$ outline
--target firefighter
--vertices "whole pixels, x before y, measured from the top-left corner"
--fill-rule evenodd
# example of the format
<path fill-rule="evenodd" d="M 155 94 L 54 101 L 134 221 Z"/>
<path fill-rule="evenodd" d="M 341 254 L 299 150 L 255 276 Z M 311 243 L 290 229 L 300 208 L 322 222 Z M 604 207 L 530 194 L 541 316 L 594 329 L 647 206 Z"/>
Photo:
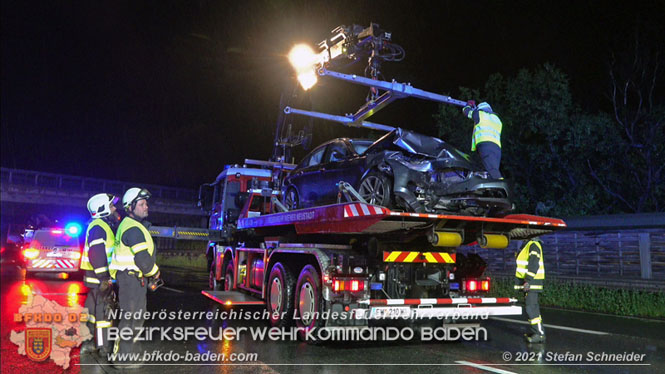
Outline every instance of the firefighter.
<path fill-rule="evenodd" d="M 545 277 L 545 273 L 542 243 L 539 239 L 535 238 L 526 242 L 517 255 L 516 262 L 516 280 L 515 289 L 524 291 L 525 295 L 526 312 L 530 326 L 530 332 L 524 336 L 528 343 L 540 343 L 545 341 L 545 333 L 542 322 L 538 300 L 539 293 L 543 291 L 543 284 Z"/>
<path fill-rule="evenodd" d="M 123 197 L 123 205 L 128 215 L 121 222 L 116 233 L 117 245 L 112 257 L 110 268 L 111 275 L 117 282 L 118 287 L 119 307 L 122 313 L 119 325 L 120 331 L 128 327 L 135 332 L 144 325 L 143 315 L 146 310 L 146 304 L 147 278 L 159 278 L 160 273 L 155 261 L 156 252 L 153 240 L 148 230 L 150 223 L 144 220 L 148 217 L 148 205 L 147 201 L 151 195 L 148 190 L 134 187 L 127 190 Z M 138 353 L 138 349 L 133 339 L 126 340 L 118 339 L 114 347 L 114 354 Z M 137 368 L 142 365 L 138 362 L 134 362 L 119 367 L 124 369 Z M 127 319 L 127 312 L 131 313 L 131 318 Z"/>
<path fill-rule="evenodd" d="M 111 326 L 111 322 L 108 318 L 107 309 L 108 298 L 113 291 L 113 287 L 109 271 L 109 266 L 115 243 L 114 231 L 118 224 L 120 218 L 115 206 L 118 200 L 116 196 L 109 194 L 102 193 L 92 196 L 87 203 L 87 207 L 92 219 L 87 229 L 80 269 L 85 270 L 84 282 L 88 290 L 85 306 L 88 310 L 88 325 L 94 336 L 94 342 L 87 342 L 82 348 L 82 353 L 93 353 L 98 350 L 101 355 L 105 356 L 109 350 L 106 329 Z"/>
<path fill-rule="evenodd" d="M 465 115 L 474 121 L 471 150 L 473 152 L 477 150 L 481 158 L 483 165 L 493 179 L 503 179 L 499 170 L 501 158 L 501 139 L 502 123 L 497 114 L 493 112 L 491 106 L 485 102 L 480 103 L 476 108 L 475 101 L 470 100 L 462 110 Z"/>

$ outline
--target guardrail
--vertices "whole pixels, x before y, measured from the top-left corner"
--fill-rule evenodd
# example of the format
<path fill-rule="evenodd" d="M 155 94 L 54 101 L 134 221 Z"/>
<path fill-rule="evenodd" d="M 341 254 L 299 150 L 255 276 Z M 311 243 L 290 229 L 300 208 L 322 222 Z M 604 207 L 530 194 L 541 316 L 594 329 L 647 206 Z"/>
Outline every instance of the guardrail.
<path fill-rule="evenodd" d="M 146 188 L 155 196 L 163 199 L 185 201 L 193 204 L 196 200 L 198 195 L 195 190 L 183 188 L 162 186 L 142 183 L 136 183 L 102 179 L 97 178 L 76 176 L 18 169 L 3 168 L 0 168 L 0 181 L 4 184 L 8 184 L 55 190 L 66 192 L 85 193 L 107 192 L 120 196 L 129 188 L 139 186 Z"/>

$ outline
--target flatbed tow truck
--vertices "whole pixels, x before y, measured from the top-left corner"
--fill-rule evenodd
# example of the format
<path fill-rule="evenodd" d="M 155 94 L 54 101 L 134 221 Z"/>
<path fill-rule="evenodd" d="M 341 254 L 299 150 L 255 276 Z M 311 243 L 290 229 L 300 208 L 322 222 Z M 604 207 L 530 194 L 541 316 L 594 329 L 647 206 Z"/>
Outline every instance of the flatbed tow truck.
<path fill-rule="evenodd" d="M 560 219 L 518 214 L 498 218 L 401 212 L 353 200 L 332 205 L 278 212 L 277 192 L 269 188 L 252 188 L 252 185 L 268 184 L 270 170 L 234 166 L 226 169 L 216 181 L 216 211 L 211 216 L 211 233 L 217 232 L 217 237 L 210 240 L 208 253 L 210 265 L 211 290 L 202 291 L 203 295 L 226 306 L 263 305 L 270 311 L 272 325 L 276 327 L 298 326 L 304 331 L 314 328 L 345 326 L 371 326 L 378 321 L 400 319 L 417 325 L 418 321 L 473 319 L 502 315 L 521 315 L 522 309 L 512 297 L 484 297 L 491 286 L 491 279 L 482 276 L 483 269 L 462 273 L 456 250 L 465 245 L 478 245 L 499 250 L 506 248 L 511 240 L 521 240 L 565 228 L 566 224 Z M 233 214 L 234 209 L 221 210 L 239 201 L 245 201 L 239 214 Z M 332 318 L 327 313 L 348 314 L 348 318 Z M 238 187 L 228 188 L 237 182 Z"/>
<path fill-rule="evenodd" d="M 457 254 L 459 247 L 476 244 L 486 248 L 505 249 L 511 240 L 523 240 L 565 228 L 566 224 L 559 219 L 520 214 L 491 217 L 403 212 L 369 204 L 347 183 L 340 180 L 337 204 L 289 211 L 279 200 L 281 176 L 296 165 L 283 163 L 289 158 L 283 156 L 272 162 L 245 160 L 245 165 L 227 166 L 212 184 L 204 185 L 200 197 L 201 205 L 210 212 L 208 258 L 211 289 L 202 291 L 203 295 L 226 306 L 259 305 L 268 308 L 271 326 L 284 328 L 295 325 L 300 332 L 323 327 L 381 325 L 399 319 L 408 325 L 422 323 L 451 323 L 460 318 L 483 318 L 500 315 L 519 315 L 523 312 L 514 297 L 486 297 L 492 281 L 483 275 L 485 264 Z M 460 106 L 467 102 L 417 89 L 408 84 L 379 81 L 380 60 L 393 61 L 403 50 L 390 41 L 390 34 L 372 23 L 369 28 L 341 26 L 333 31 L 333 36 L 320 44 L 322 52 L 315 56 L 313 66 L 298 67 L 297 74 L 302 84 L 315 82 L 315 74 L 369 87 L 370 99 L 354 114 L 340 116 L 286 107 L 284 113 L 329 120 L 350 126 L 390 132 L 392 127 L 365 121 L 369 116 L 399 98 L 412 97 Z M 362 54 L 369 55 L 369 78 L 339 73 L 327 69 L 332 61 L 347 58 L 358 60 Z"/>

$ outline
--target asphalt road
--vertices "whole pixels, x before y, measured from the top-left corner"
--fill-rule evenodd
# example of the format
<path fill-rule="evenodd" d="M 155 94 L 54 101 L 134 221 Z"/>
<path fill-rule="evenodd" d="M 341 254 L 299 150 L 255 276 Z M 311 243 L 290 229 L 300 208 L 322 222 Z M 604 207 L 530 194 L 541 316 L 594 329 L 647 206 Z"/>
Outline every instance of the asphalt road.
<path fill-rule="evenodd" d="M 493 319 L 481 323 L 487 331 L 487 341 L 424 341 L 417 339 L 403 341 L 339 342 L 316 346 L 294 340 L 278 341 L 253 339 L 248 332 L 236 340 L 200 341 L 192 337 L 185 341 L 161 341 L 158 332 L 153 340 L 144 342 L 142 349 L 166 360 L 166 354 L 224 353 L 228 357 L 235 353 L 235 362 L 209 361 L 202 363 L 180 361 L 152 363 L 135 372 L 148 373 L 317 373 L 475 373 L 561 373 L 594 372 L 627 373 L 665 373 L 665 322 L 550 309 L 542 309 L 548 338 L 546 344 L 528 345 L 522 340 L 525 318 Z M 79 281 L 44 278 L 23 280 L 23 273 L 3 268 L 1 297 L 2 301 L 2 372 L 22 373 L 63 371 L 52 362 L 38 364 L 17 353 L 16 346 L 9 341 L 10 330 L 23 330 L 23 324 L 13 322 L 12 316 L 25 299 L 24 292 L 28 286 L 32 292 L 39 293 L 64 305 L 76 302 L 83 305 L 85 289 Z M 201 295 L 200 291 L 206 284 L 205 274 L 162 269 L 167 285 L 148 297 L 150 311 L 229 311 L 228 307 L 221 306 Z M 265 320 L 213 319 L 201 318 L 177 321 L 158 319 L 147 322 L 148 327 L 210 327 L 215 331 L 227 327 L 260 329 L 266 326 Z M 66 372 L 99 373 L 120 372 L 102 358 L 87 354 L 80 357 L 80 348 L 72 350 L 72 367 Z M 602 362 L 602 353 L 643 355 L 641 361 L 630 363 L 607 357 Z M 260 307 L 244 307 L 243 311 L 262 311 Z"/>

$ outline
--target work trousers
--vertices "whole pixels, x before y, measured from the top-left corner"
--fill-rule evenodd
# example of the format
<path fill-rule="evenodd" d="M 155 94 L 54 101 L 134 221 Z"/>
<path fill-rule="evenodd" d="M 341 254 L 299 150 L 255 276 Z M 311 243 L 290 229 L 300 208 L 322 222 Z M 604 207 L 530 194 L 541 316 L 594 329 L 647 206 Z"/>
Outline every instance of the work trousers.
<path fill-rule="evenodd" d="M 98 284 L 91 284 L 86 281 L 86 285 L 89 289 L 84 306 L 84 307 L 88 309 L 88 321 L 87 325 L 91 333 L 94 337 L 94 344 L 96 348 L 103 348 L 107 350 L 111 350 L 108 344 L 107 328 L 111 326 L 111 322 L 108 315 L 106 315 L 107 301 L 105 298 L 106 295 L 101 294 Z"/>
<path fill-rule="evenodd" d="M 476 148 L 481 158 L 483 165 L 485 169 L 489 173 L 491 178 L 496 179 L 503 178 L 499 170 L 501 158 L 501 148 L 495 143 L 486 141 L 486 142 L 477 143 Z"/>
<path fill-rule="evenodd" d="M 542 318 L 540 312 L 539 304 L 538 300 L 539 292 L 531 291 L 526 293 L 525 298 L 526 308 L 526 312 L 530 326 L 530 333 L 534 334 L 545 335 L 544 327 L 542 325 Z"/>
<path fill-rule="evenodd" d="M 130 328 L 134 336 L 137 337 L 137 329 L 142 328 L 145 321 L 143 316 L 147 308 L 147 286 L 141 284 L 141 279 L 137 277 L 135 272 L 126 270 L 117 272 L 116 277 L 118 288 L 118 302 L 120 313 L 119 332 L 126 328 Z M 119 354 L 140 353 L 139 342 L 134 341 L 134 339 L 125 340 L 119 338 L 116 342 L 114 351 Z"/>

